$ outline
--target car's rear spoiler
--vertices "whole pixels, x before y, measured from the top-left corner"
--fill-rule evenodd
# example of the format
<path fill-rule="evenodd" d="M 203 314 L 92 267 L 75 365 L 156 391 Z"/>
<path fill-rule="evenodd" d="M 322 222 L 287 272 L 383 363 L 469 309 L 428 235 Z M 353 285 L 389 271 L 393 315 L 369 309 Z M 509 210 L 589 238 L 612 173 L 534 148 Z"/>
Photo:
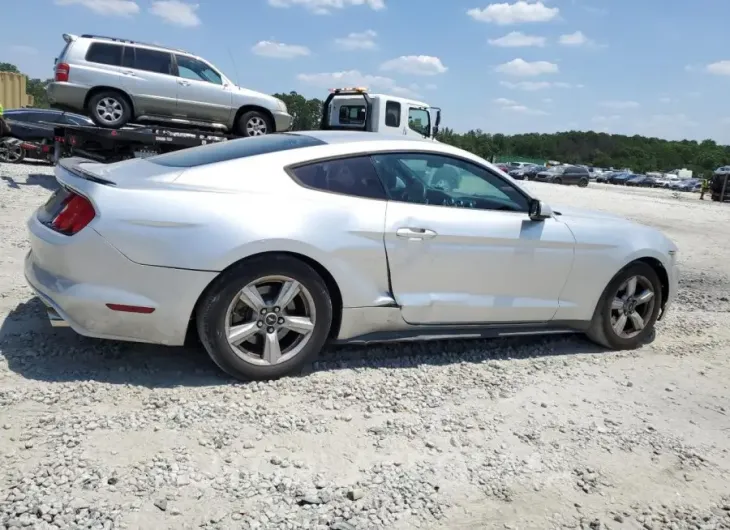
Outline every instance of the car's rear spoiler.
<path fill-rule="evenodd" d="M 70 43 L 78 38 L 76 35 L 64 33 L 62 36 L 64 40 L 66 43 Z"/>
<path fill-rule="evenodd" d="M 70 173 L 85 180 L 95 182 L 99 184 L 116 186 L 116 183 L 110 180 L 101 177 L 91 172 L 86 170 L 81 167 L 82 164 L 97 163 L 96 161 L 87 158 L 77 157 L 72 157 L 68 158 L 61 158 L 57 164 Z"/>

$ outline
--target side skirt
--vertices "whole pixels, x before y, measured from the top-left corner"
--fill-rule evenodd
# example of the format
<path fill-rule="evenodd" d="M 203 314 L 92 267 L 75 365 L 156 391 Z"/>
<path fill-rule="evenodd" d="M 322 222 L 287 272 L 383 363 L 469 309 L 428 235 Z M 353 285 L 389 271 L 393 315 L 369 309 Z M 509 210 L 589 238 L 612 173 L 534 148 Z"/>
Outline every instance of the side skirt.
<path fill-rule="evenodd" d="M 565 334 L 581 333 L 586 331 L 590 325 L 590 321 L 553 321 L 549 322 L 501 323 L 490 324 L 461 326 L 409 326 L 404 329 L 371 332 L 345 339 L 332 340 L 332 344 L 361 344 L 391 342 L 418 341 L 454 339 L 478 339 L 517 336 Z"/>

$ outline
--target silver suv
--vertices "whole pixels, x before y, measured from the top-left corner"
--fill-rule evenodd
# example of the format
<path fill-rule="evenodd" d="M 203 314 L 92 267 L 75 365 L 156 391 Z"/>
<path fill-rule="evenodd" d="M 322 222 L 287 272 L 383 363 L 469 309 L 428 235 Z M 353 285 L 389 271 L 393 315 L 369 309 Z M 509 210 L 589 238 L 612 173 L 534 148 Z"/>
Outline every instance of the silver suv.
<path fill-rule="evenodd" d="M 283 101 L 268 95 L 236 86 L 218 69 L 203 59 L 180 50 L 109 37 L 64 34 L 65 46 L 55 65 L 55 80 L 46 87 L 49 103 L 54 107 L 66 110 L 86 112 L 98 126 L 110 128 L 119 128 L 130 122 L 154 121 L 219 129 L 243 136 L 255 136 L 291 129 L 292 119 Z"/>

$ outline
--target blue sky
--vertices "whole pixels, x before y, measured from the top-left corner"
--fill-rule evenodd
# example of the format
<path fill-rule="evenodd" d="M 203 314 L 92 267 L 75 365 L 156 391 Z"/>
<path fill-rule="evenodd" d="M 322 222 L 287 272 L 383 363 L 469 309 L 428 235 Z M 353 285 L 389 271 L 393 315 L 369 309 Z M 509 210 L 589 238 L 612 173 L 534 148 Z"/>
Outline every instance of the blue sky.
<path fill-rule="evenodd" d="M 446 0 L 199 0 L 195 3 L 179 0 L 26 0 L 13 2 L 13 13 L 6 12 L 0 39 L 0 60 L 14 63 L 32 77 L 52 77 L 53 60 L 63 47 L 61 33 L 99 33 L 184 48 L 211 61 L 242 86 L 268 93 L 295 90 L 309 97 L 324 97 L 331 86 L 366 85 L 373 91 L 413 95 L 443 109 L 443 125 L 462 131 L 478 128 L 491 133 L 548 132 L 573 129 L 649 135 L 673 139 L 711 139 L 730 144 L 730 35 L 726 28 L 730 15 L 729 0 Z"/>

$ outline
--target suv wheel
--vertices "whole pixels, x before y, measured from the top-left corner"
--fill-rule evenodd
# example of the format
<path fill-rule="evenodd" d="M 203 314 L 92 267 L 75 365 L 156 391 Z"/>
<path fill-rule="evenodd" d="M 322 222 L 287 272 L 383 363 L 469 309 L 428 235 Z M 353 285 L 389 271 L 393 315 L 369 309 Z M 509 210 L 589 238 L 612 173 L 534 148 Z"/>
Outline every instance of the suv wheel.
<path fill-rule="evenodd" d="M 314 269 L 295 258 L 279 256 L 256 258 L 233 267 L 218 278 L 208 291 L 197 312 L 197 326 L 200 339 L 212 359 L 222 370 L 236 378 L 260 380 L 277 378 L 294 373 L 320 351 L 328 336 L 332 319 L 332 302 L 326 285 Z"/>
<path fill-rule="evenodd" d="M 131 106 L 127 99 L 119 92 L 110 90 L 97 93 L 89 100 L 88 107 L 88 111 L 92 119 L 98 126 L 108 128 L 122 128 L 132 117 L 132 111 Z"/>
<path fill-rule="evenodd" d="M 578 185 L 580 187 L 587 187 L 589 183 L 589 179 L 585 177 L 584 177 L 579 180 Z"/>
<path fill-rule="evenodd" d="M 264 113 L 257 111 L 248 111 L 241 115 L 238 122 L 238 133 L 244 137 L 249 137 L 265 135 L 273 132 L 273 126 L 270 119 Z"/>
<path fill-rule="evenodd" d="M 637 262 L 626 267 L 615 276 L 605 289 L 596 309 L 587 334 L 591 340 L 610 349 L 618 350 L 635 349 L 654 337 L 654 327 L 660 312 L 662 301 L 662 289 L 657 273 L 647 263 Z"/>

